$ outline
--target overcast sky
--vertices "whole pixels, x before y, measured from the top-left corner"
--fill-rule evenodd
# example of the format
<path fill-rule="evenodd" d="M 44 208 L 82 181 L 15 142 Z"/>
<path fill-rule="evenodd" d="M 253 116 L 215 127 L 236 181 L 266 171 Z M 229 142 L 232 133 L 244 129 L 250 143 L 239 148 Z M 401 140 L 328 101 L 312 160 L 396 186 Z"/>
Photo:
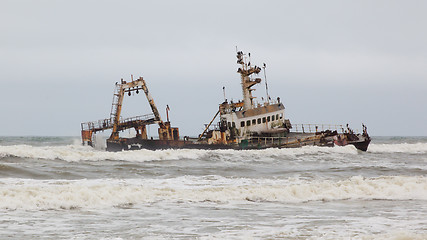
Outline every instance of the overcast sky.
<path fill-rule="evenodd" d="M 240 79 L 237 70 L 235 48 L 252 54 L 251 64 L 267 63 L 267 77 L 271 97 L 280 96 L 285 105 L 287 117 L 294 123 L 318 123 L 349 124 L 359 129 L 362 122 L 366 124 L 371 135 L 427 135 L 427 1 L 420 0 L 300 1 L 221 1 L 125 1 L 0 0 L 0 127 L 0 135 L 49 135 L 80 136 L 80 122 L 109 118 L 114 84 L 122 78 L 129 80 L 131 75 L 144 77 L 164 119 L 166 103 L 171 107 L 170 117 L 173 125 L 180 127 L 181 135 L 196 135 L 203 130 L 203 124 L 209 122 L 223 100 L 222 86 L 226 87 L 227 99 L 241 100 Z M 144 94 L 125 98 L 123 114 L 127 117 L 151 113 Z M 260 99 L 265 96 L 265 85 L 261 84 L 253 94 Z"/>

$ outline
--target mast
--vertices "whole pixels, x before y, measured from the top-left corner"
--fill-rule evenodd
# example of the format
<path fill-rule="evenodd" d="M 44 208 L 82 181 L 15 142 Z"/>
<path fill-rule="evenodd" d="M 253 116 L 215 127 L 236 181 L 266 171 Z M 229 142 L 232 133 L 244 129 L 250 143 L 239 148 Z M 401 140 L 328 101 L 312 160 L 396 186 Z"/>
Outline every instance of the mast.
<path fill-rule="evenodd" d="M 252 79 L 250 76 L 255 73 L 256 74 L 258 74 L 261 70 L 261 68 L 256 66 L 252 67 L 251 68 L 250 62 L 246 63 L 246 59 L 244 59 L 245 54 L 241 51 L 237 51 L 237 63 L 241 65 L 241 67 L 239 67 L 237 72 L 241 75 L 241 81 L 243 97 L 244 107 L 243 105 L 243 110 L 247 110 L 255 108 L 254 107 L 253 99 L 256 98 L 252 96 L 252 91 L 256 90 L 251 87 L 261 82 L 261 79 L 259 78 Z M 250 52 L 249 55 L 250 57 Z"/>
<path fill-rule="evenodd" d="M 267 64 L 263 63 L 264 77 L 265 81 L 266 93 L 267 101 L 269 104 L 270 98 L 268 91 L 268 87 L 266 75 L 266 69 L 265 71 L 266 67 L 266 65 Z"/>

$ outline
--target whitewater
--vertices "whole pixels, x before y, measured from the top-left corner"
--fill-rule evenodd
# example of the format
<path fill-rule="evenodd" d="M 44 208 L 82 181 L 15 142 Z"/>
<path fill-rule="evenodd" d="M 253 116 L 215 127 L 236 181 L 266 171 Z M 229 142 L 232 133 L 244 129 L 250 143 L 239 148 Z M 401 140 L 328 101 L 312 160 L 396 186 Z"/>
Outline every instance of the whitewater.
<path fill-rule="evenodd" d="M 0 239 L 427 239 L 427 137 L 374 137 L 367 152 L 358 151 L 352 146 L 325 148 L 312 146 L 290 149 L 274 149 L 239 151 L 235 150 L 143 150 L 120 152 L 107 152 L 102 149 L 82 146 L 78 137 L 0 137 Z"/>

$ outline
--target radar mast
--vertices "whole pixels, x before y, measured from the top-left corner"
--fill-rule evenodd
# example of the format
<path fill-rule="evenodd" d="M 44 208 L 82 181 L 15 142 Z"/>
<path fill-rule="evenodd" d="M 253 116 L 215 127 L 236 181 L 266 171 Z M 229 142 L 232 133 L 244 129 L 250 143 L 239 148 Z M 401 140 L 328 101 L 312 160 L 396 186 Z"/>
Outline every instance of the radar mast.
<path fill-rule="evenodd" d="M 238 51 L 237 54 L 237 63 L 241 65 L 241 67 L 239 67 L 237 72 L 241 75 L 241 81 L 243 97 L 243 101 L 244 103 L 243 108 L 245 111 L 254 108 L 254 104 L 253 99 L 256 98 L 252 96 L 252 91 L 256 90 L 252 88 L 255 84 L 257 84 L 261 82 L 261 78 L 256 78 L 254 79 L 250 77 L 253 73 L 258 74 L 261 70 L 261 68 L 257 66 L 251 66 L 250 59 L 249 60 L 247 63 L 247 59 L 246 55 L 242 51 Z M 249 54 L 248 52 L 248 57 L 250 58 L 250 52 Z"/>

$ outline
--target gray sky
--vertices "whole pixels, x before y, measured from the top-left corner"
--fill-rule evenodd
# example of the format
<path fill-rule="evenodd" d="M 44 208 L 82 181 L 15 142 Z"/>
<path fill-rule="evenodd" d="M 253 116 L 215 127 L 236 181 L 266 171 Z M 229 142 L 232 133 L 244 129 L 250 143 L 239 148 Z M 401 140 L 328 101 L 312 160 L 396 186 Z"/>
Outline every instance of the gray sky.
<path fill-rule="evenodd" d="M 280 96 L 292 123 L 348 123 L 359 129 L 362 122 L 366 124 L 371 135 L 427 135 L 427 1 L 418 0 L 398 1 L 387 0 L 381 1 L 250 1 L 82 1 L 40 0 L 36 1 L 0 0 L 0 110 L 0 135 L 80 135 L 80 123 L 109 117 L 114 83 L 122 78 L 129 80 L 132 73 L 135 77 L 144 76 L 161 114 L 165 118 L 165 106 L 169 103 L 172 125 L 180 127 L 181 135 L 196 135 L 202 131 L 203 124 L 210 121 L 223 98 L 222 87 L 226 86 L 227 99 L 241 100 L 240 81 L 236 66 L 235 46 L 245 52 L 251 52 L 252 62 L 258 65 L 267 64 L 267 77 L 271 96 Z M 151 113 L 144 95 L 140 94 L 125 99 L 124 117 Z M 262 83 L 254 93 L 259 99 L 265 96 L 265 87 Z"/>

